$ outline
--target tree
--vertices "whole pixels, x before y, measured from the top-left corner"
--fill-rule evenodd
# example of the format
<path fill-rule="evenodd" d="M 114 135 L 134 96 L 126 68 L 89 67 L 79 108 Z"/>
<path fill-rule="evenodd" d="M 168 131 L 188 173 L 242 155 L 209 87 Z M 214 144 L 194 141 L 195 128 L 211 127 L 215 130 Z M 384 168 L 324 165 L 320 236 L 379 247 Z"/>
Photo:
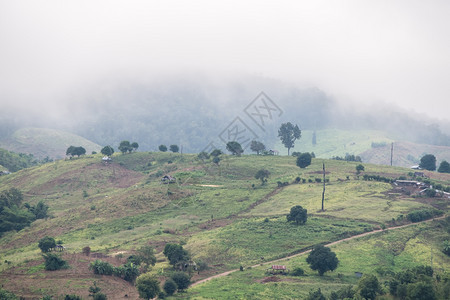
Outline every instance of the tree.
<path fill-rule="evenodd" d="M 54 238 L 53 237 L 45 236 L 45 237 L 39 240 L 38 246 L 41 250 L 42 252 L 46 253 L 50 251 L 50 249 L 54 248 L 56 247 L 56 243 Z"/>
<path fill-rule="evenodd" d="M 289 214 L 287 216 L 287 221 L 290 222 L 294 222 L 298 225 L 301 224 L 305 224 L 307 220 L 307 209 L 301 208 L 303 207 L 298 205 L 293 207 L 292 207 Z"/>
<path fill-rule="evenodd" d="M 226 148 L 230 153 L 231 151 L 232 155 L 240 156 L 244 151 L 239 143 L 235 141 L 231 141 L 226 144 Z"/>
<path fill-rule="evenodd" d="M 420 160 L 420 162 L 419 167 L 427 170 L 432 171 L 436 170 L 436 158 L 434 155 L 430 154 L 425 154 Z"/>
<path fill-rule="evenodd" d="M 138 249 L 138 256 L 140 257 L 141 261 L 147 265 L 147 269 L 150 266 L 154 266 L 156 262 L 156 258 L 154 254 L 154 250 L 151 246 L 147 245 L 144 246 Z"/>
<path fill-rule="evenodd" d="M 157 148 L 162 152 L 166 152 L 167 150 L 167 146 L 166 146 L 162 144 Z"/>
<path fill-rule="evenodd" d="M 358 287 L 359 293 L 364 299 L 368 299 L 372 300 L 376 298 L 377 297 L 375 296 L 381 292 L 381 288 L 378 280 L 376 276 L 368 274 L 364 274 L 358 283 Z"/>
<path fill-rule="evenodd" d="M 178 145 L 177 145 L 173 144 L 175 145 L 170 145 L 170 152 L 171 150 L 174 154 L 175 153 L 179 152 L 179 148 Z"/>
<path fill-rule="evenodd" d="M 168 259 L 170 264 L 175 267 L 178 263 L 182 263 L 190 260 L 190 255 L 188 251 L 184 249 L 183 249 L 182 245 L 169 243 L 165 245 L 165 247 L 163 253 Z"/>
<path fill-rule="evenodd" d="M 360 164 L 356 166 L 356 170 L 357 174 L 360 174 L 360 172 L 365 170 L 364 166 L 361 164 Z"/>
<path fill-rule="evenodd" d="M 221 161 L 220 157 L 216 156 L 215 156 L 212 161 L 217 165 L 219 165 L 220 161 Z"/>
<path fill-rule="evenodd" d="M 220 156 L 220 155 L 224 153 L 219 149 L 214 149 L 210 154 L 211 156 L 216 157 Z"/>
<path fill-rule="evenodd" d="M 123 154 L 127 152 L 131 152 L 133 149 L 133 148 L 130 143 L 129 141 L 123 140 L 125 141 L 121 141 L 118 148 L 122 153 Z"/>
<path fill-rule="evenodd" d="M 107 145 L 109 146 L 105 146 L 101 149 L 101 153 L 104 155 L 109 157 L 113 155 L 114 151 L 114 150 L 111 146 Z"/>
<path fill-rule="evenodd" d="M 174 294 L 178 288 L 177 284 L 175 282 L 172 278 L 170 278 L 166 280 L 163 287 L 164 291 L 170 296 Z"/>
<path fill-rule="evenodd" d="M 153 299 L 161 292 L 159 282 L 154 276 L 149 273 L 146 273 L 139 276 L 136 281 L 136 286 L 139 293 L 140 298 L 147 299 Z"/>
<path fill-rule="evenodd" d="M 187 289 L 190 284 L 190 279 L 189 275 L 184 272 L 175 272 L 171 277 L 172 279 L 176 284 L 178 288 L 178 290 L 182 291 L 186 289 Z"/>
<path fill-rule="evenodd" d="M 252 141 L 250 147 L 250 148 L 252 151 L 257 153 L 258 156 L 261 153 L 259 152 L 265 151 L 266 147 L 265 146 L 262 142 L 256 141 Z"/>
<path fill-rule="evenodd" d="M 310 300 L 326 300 L 325 296 L 322 293 L 320 288 L 319 288 L 315 291 L 310 291 L 308 297 L 305 299 Z"/>
<path fill-rule="evenodd" d="M 439 168 L 438 167 L 438 172 L 443 173 L 450 173 L 450 163 L 449 163 L 445 160 L 441 162 Z"/>
<path fill-rule="evenodd" d="M 297 166 L 301 168 L 305 168 L 311 164 L 312 158 L 311 154 L 306 152 L 307 153 L 303 153 L 298 156 L 296 162 Z"/>
<path fill-rule="evenodd" d="M 283 144 L 288 150 L 288 154 L 289 156 L 290 149 L 294 147 L 295 145 L 295 141 L 301 137 L 301 131 L 298 126 L 299 125 L 294 125 L 289 122 L 287 123 L 283 123 L 278 131 L 278 136 Z"/>
<path fill-rule="evenodd" d="M 63 269 L 68 267 L 67 262 L 60 257 L 62 256 L 52 253 L 48 253 L 43 255 L 45 262 L 45 270 L 47 270 L 51 271 Z"/>
<path fill-rule="evenodd" d="M 81 155 L 85 155 L 86 153 L 86 149 L 81 146 L 77 147 L 76 146 L 73 152 L 73 155 L 77 155 L 79 158 Z"/>
<path fill-rule="evenodd" d="M 426 282 L 420 281 L 422 282 L 417 282 L 412 284 L 408 284 L 407 291 L 407 295 L 408 299 L 421 300 L 433 300 L 437 299 L 432 283 L 428 282 Z"/>
<path fill-rule="evenodd" d="M 255 175 L 255 178 L 261 180 L 261 185 L 264 185 L 267 181 L 270 175 L 270 172 L 268 170 L 264 169 L 260 169 Z"/>
<path fill-rule="evenodd" d="M 209 159 L 209 154 L 207 152 L 203 151 L 201 152 L 197 155 L 198 158 L 203 161 L 204 160 Z"/>
<path fill-rule="evenodd" d="M 133 142 L 131 145 L 131 146 L 135 152 L 139 147 L 139 144 L 137 142 Z"/>
<path fill-rule="evenodd" d="M 75 150 L 76 147 L 71 145 L 71 146 L 68 147 L 66 151 L 66 155 L 70 155 L 71 157 L 75 155 L 73 154 Z"/>
<path fill-rule="evenodd" d="M 338 265 L 339 261 L 335 253 L 330 250 L 331 249 L 322 245 L 316 245 L 310 253 L 306 260 L 312 270 L 317 270 L 320 276 L 323 276 L 324 273 L 328 271 L 332 271 L 336 269 Z"/>

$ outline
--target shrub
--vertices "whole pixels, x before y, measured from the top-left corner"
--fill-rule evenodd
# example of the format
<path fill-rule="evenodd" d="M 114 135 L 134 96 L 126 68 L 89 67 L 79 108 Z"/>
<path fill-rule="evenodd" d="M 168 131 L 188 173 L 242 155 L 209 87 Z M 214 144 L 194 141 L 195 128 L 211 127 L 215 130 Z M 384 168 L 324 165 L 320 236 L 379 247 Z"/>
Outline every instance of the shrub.
<path fill-rule="evenodd" d="M 60 256 L 56 254 L 48 253 L 49 254 L 44 254 L 43 256 L 45 260 L 45 269 L 51 271 L 63 269 L 68 267 L 67 262 L 60 257 Z"/>
<path fill-rule="evenodd" d="M 82 253 L 86 255 L 87 256 L 89 256 L 91 251 L 91 248 L 88 246 L 87 246 L 82 249 Z"/>
<path fill-rule="evenodd" d="M 293 269 L 292 274 L 292 276 L 304 276 L 304 270 L 300 267 L 296 267 L 298 268 Z"/>
<path fill-rule="evenodd" d="M 41 251 L 45 253 L 50 251 L 52 248 L 56 247 L 56 243 L 54 238 L 52 237 L 46 236 L 40 240 L 39 241 L 38 246 L 41 250 Z"/>
<path fill-rule="evenodd" d="M 90 264 L 89 269 L 92 270 L 93 270 L 94 274 L 103 275 L 113 275 L 114 267 L 110 264 L 107 262 L 105 262 L 100 260 L 96 260 Z"/>
<path fill-rule="evenodd" d="M 431 217 L 442 215 L 443 213 L 442 211 L 434 209 L 422 209 L 420 210 L 416 210 L 409 213 L 408 212 L 407 218 L 409 221 L 414 222 L 419 222 L 425 220 L 433 218 Z"/>
<path fill-rule="evenodd" d="M 175 282 L 178 287 L 178 290 L 182 290 L 180 291 L 187 289 L 190 284 L 190 279 L 189 275 L 183 272 L 175 272 L 171 277 L 171 279 Z"/>
<path fill-rule="evenodd" d="M 164 284 L 163 288 L 166 293 L 170 296 L 174 294 L 178 288 L 178 287 L 174 280 L 170 278 L 169 279 L 168 278 Z"/>

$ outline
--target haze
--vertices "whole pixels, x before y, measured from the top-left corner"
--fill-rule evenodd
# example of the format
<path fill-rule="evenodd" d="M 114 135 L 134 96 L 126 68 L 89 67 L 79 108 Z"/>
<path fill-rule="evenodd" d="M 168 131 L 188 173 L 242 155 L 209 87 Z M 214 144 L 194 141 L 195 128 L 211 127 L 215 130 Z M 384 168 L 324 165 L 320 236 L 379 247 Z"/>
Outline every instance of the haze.
<path fill-rule="evenodd" d="M 67 113 L 64 103 L 71 99 L 68 95 L 87 84 L 111 77 L 154 77 L 160 74 L 199 72 L 203 74 L 252 74 L 289 81 L 304 86 L 317 86 L 342 102 L 350 101 L 362 104 L 386 103 L 448 121 L 450 109 L 450 56 L 450 1 L 358 1 L 245 1 L 133 1 L 0 1 L 0 100 L 3 107 L 10 105 L 31 109 L 43 108 L 57 115 Z"/>

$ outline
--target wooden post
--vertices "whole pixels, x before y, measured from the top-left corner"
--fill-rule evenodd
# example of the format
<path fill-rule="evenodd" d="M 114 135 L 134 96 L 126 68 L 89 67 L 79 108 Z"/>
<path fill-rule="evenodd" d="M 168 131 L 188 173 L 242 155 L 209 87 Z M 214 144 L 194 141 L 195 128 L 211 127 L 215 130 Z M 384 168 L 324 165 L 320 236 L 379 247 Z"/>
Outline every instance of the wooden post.
<path fill-rule="evenodd" d="M 391 153 L 390 164 L 392 167 L 393 163 L 393 147 L 394 143 L 392 141 L 391 146 Z"/>
<path fill-rule="evenodd" d="M 323 161 L 323 186 L 322 201 L 322 205 L 321 210 L 324 211 L 324 203 L 325 187 L 325 166 Z"/>

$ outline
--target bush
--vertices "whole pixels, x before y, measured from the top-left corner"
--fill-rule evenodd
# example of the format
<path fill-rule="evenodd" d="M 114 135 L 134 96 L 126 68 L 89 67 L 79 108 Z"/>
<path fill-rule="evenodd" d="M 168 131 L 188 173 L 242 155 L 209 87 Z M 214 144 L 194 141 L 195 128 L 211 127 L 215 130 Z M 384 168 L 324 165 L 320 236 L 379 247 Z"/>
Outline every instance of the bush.
<path fill-rule="evenodd" d="M 94 274 L 103 275 L 113 275 L 114 267 L 110 264 L 107 262 L 105 262 L 100 260 L 96 260 L 90 264 L 89 269 L 92 270 L 93 270 Z"/>
<path fill-rule="evenodd" d="M 171 277 L 171 278 L 176 284 L 178 288 L 178 290 L 182 291 L 186 289 L 187 289 L 190 284 L 190 279 L 189 275 L 183 272 L 175 272 Z"/>
<path fill-rule="evenodd" d="M 443 214 L 443 212 L 439 210 L 433 209 L 423 209 L 419 210 L 416 210 L 409 213 L 408 212 L 407 218 L 409 221 L 414 222 L 418 222 L 429 219 L 433 218 L 434 216 L 438 216 Z"/>
<path fill-rule="evenodd" d="M 44 254 L 43 256 L 45 260 L 45 269 L 51 271 L 63 269 L 68 268 L 67 262 L 60 257 L 59 255 L 50 253 L 48 254 Z"/>
<path fill-rule="evenodd" d="M 170 296 L 174 294 L 178 288 L 178 287 L 174 280 L 170 278 L 169 279 L 168 278 L 164 284 L 163 288 L 166 293 Z"/>
<path fill-rule="evenodd" d="M 302 153 L 297 157 L 297 161 L 296 162 L 297 166 L 301 168 L 305 168 L 311 164 L 312 157 L 311 154 L 307 153 Z"/>
<path fill-rule="evenodd" d="M 296 267 L 298 268 L 293 269 L 292 274 L 292 276 L 304 276 L 304 270 L 300 267 Z"/>
<path fill-rule="evenodd" d="M 91 251 L 91 248 L 88 246 L 87 246 L 82 249 L 82 253 L 86 255 L 87 256 L 89 256 Z"/>
<path fill-rule="evenodd" d="M 39 241 L 38 246 L 41 250 L 41 251 L 45 253 L 50 251 L 52 248 L 56 247 L 56 243 L 54 238 L 52 237 L 46 236 L 40 240 Z"/>
<path fill-rule="evenodd" d="M 66 294 L 64 300 L 81 300 L 83 299 L 79 296 L 73 294 L 67 295 L 69 294 Z"/>

